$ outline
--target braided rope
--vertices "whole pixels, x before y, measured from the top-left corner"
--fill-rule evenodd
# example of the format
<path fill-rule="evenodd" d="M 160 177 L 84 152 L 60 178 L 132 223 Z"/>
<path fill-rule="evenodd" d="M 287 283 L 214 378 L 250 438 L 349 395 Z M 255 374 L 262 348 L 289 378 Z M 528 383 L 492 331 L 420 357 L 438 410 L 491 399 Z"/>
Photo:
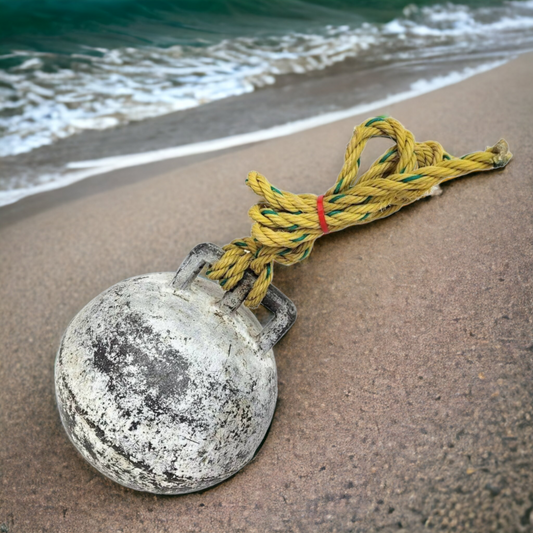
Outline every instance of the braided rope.
<path fill-rule="evenodd" d="M 330 233 L 350 226 L 367 223 L 391 215 L 403 207 L 423 197 L 440 193 L 439 183 L 470 173 L 504 167 L 512 157 L 505 140 L 501 139 L 495 146 L 457 158 L 447 153 L 438 142 L 431 141 L 416 143 L 413 134 L 392 118 L 380 116 L 366 121 L 355 128 L 345 154 L 345 162 L 335 184 L 321 197 L 311 194 L 295 194 L 277 189 L 262 175 L 254 171 L 250 172 L 246 181 L 249 187 L 264 200 L 251 208 L 249 214 L 253 221 L 251 236 L 235 240 L 224 247 L 225 254 L 207 273 L 209 278 L 218 281 L 225 290 L 233 289 L 242 278 L 246 269 L 250 269 L 257 275 L 257 279 L 245 302 L 248 307 L 257 307 L 264 297 L 273 278 L 273 262 L 290 265 L 308 257 L 316 240 L 324 234 L 324 222 Z M 358 179 L 360 157 L 368 141 L 376 137 L 390 138 L 396 143 Z M 317 210 L 317 198 L 320 206 Z"/>

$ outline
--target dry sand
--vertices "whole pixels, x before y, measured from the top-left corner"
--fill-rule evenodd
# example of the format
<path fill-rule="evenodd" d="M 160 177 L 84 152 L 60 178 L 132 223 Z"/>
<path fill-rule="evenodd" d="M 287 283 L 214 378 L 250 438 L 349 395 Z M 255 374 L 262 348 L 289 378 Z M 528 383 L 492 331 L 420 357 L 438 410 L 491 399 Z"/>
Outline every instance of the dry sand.
<path fill-rule="evenodd" d="M 159 497 L 129 491 L 100 476 L 78 456 L 61 427 L 54 400 L 53 361 L 61 334 L 73 315 L 91 298 L 120 279 L 144 272 L 174 270 L 191 247 L 204 240 L 223 244 L 250 231 L 246 210 L 256 200 L 243 183 L 248 170 L 258 169 L 282 189 L 320 193 L 334 180 L 353 126 L 366 117 L 359 117 L 288 137 L 192 160 L 182 160 L 175 170 L 157 176 L 158 165 L 135 168 L 88 183 L 80 183 L 0 210 L 0 340 L 0 529 L 1 533 L 64 532 L 266 532 L 440 530 L 479 532 L 533 531 L 533 378 L 532 283 L 533 235 L 533 57 L 528 54 L 504 66 L 461 83 L 381 110 L 401 120 L 421 141 L 433 137 L 458 156 L 493 144 L 503 135 L 516 157 L 507 169 L 464 178 L 444 186 L 444 195 L 418 202 L 388 219 L 322 238 L 304 264 L 276 270 L 275 284 L 295 301 L 299 311 L 298 322 L 276 349 L 280 390 L 279 403 L 268 438 L 254 462 L 230 480 L 203 493 L 179 497 Z M 388 143 L 377 140 L 369 151 L 376 157 Z"/>

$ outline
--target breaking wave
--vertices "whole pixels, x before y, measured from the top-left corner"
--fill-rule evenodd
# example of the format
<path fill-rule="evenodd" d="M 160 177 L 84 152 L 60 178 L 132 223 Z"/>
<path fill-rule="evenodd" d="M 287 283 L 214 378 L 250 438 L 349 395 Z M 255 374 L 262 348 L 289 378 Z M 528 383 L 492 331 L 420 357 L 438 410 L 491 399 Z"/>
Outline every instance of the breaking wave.
<path fill-rule="evenodd" d="M 328 25 L 310 24 L 310 28 L 283 33 L 266 31 L 214 40 L 196 39 L 187 44 L 164 46 L 152 44 L 103 48 L 86 45 L 71 51 L 54 52 L 13 48 L 0 56 L 0 157 L 23 153 L 85 130 L 104 129 L 185 109 L 223 98 L 244 94 L 274 83 L 278 76 L 290 73 L 298 74 L 322 69 L 350 58 L 355 58 L 373 67 L 408 60 L 430 61 L 451 56 L 466 57 L 470 54 L 504 54 L 533 48 L 533 1 L 515 1 L 489 7 L 473 7 L 451 4 L 418 7 L 414 5 L 405 6 L 402 14 L 387 22 L 365 22 L 352 13 L 346 14 L 347 24 Z"/>

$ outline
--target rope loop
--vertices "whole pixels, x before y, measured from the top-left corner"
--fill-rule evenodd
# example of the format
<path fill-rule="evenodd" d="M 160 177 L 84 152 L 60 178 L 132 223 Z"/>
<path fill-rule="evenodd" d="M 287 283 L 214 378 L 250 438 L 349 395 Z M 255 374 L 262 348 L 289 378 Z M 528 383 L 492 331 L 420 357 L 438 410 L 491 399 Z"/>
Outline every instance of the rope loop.
<path fill-rule="evenodd" d="M 225 254 L 208 272 L 208 277 L 219 282 L 225 290 L 231 290 L 238 284 L 247 269 L 251 269 L 258 277 L 245 303 L 250 307 L 257 307 L 264 297 L 272 280 L 274 263 L 292 265 L 308 257 L 316 240 L 327 232 L 339 231 L 353 225 L 364 224 L 389 216 L 403 207 L 424 197 L 440 193 L 440 183 L 474 172 L 504 167 L 512 157 L 506 141 L 501 139 L 495 146 L 457 158 L 447 153 L 439 143 L 434 141 L 416 142 L 412 133 L 403 127 L 401 123 L 391 117 L 379 116 L 367 120 L 355 128 L 346 150 L 344 164 L 335 183 L 324 195 L 304 194 L 297 195 L 275 187 L 262 175 L 254 171 L 249 173 L 246 183 L 262 200 L 250 209 L 249 214 L 253 221 L 251 236 L 236 240 L 224 247 Z M 358 177 L 361 155 L 368 141 L 377 137 L 389 138 L 395 143 L 385 154 L 373 163 L 365 173 Z"/>

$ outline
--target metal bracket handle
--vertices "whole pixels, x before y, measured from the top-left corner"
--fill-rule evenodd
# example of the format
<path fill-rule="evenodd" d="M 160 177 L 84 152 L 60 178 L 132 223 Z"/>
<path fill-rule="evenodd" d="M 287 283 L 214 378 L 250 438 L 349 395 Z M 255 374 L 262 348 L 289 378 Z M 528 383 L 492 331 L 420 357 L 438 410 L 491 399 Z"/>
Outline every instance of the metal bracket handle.
<path fill-rule="evenodd" d="M 265 297 L 261 303 L 268 310 L 273 313 L 273 316 L 256 338 L 260 353 L 264 353 L 271 349 L 287 332 L 295 322 L 297 314 L 296 305 L 275 286 L 270 285 Z M 205 265 L 211 265 L 220 259 L 224 253 L 221 248 L 211 243 L 202 243 L 194 247 L 182 263 L 172 281 L 173 287 L 179 290 L 187 290 L 194 280 L 198 276 Z M 247 270 L 239 284 L 233 289 L 225 293 L 219 304 L 220 308 L 227 313 L 233 312 L 243 303 L 258 277 L 252 272 Z"/>

